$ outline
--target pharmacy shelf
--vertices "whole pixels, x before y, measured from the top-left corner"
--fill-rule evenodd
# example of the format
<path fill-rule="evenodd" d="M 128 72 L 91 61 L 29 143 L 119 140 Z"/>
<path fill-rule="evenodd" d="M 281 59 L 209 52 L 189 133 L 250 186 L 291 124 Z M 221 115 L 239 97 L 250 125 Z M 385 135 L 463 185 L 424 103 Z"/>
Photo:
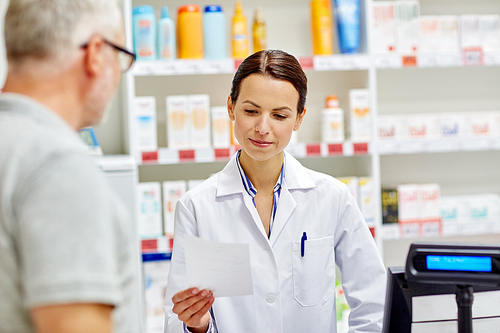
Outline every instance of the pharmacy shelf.
<path fill-rule="evenodd" d="M 229 58 L 220 60 L 209 60 L 205 59 L 193 60 L 152 61 L 137 61 L 132 68 L 133 75 L 137 77 L 142 76 L 160 76 L 183 75 L 197 75 L 220 74 L 233 74 L 242 61 Z M 353 55 L 339 55 L 306 57 L 299 57 L 298 59 L 301 65 L 304 70 L 333 71 L 366 70 L 370 69 L 370 58 L 366 55 L 359 54 Z"/>
<path fill-rule="evenodd" d="M 489 221 L 488 222 L 470 223 L 458 225 L 442 225 L 439 231 L 434 229 L 431 229 L 422 233 L 422 231 L 418 232 L 418 228 L 405 228 L 404 223 L 384 224 L 381 228 L 381 235 L 383 240 L 415 239 L 424 238 L 446 237 L 465 236 L 490 235 L 496 233 L 500 233 L 500 221 L 493 222 Z"/>
<path fill-rule="evenodd" d="M 141 165 L 166 165 L 182 163 L 206 163 L 224 161 L 228 161 L 240 147 L 232 146 L 227 148 L 209 148 L 187 149 L 181 149 L 161 148 L 155 151 L 141 152 L 138 157 Z M 346 156 L 368 155 L 372 153 L 372 145 L 365 142 L 357 142 L 345 141 L 347 142 L 331 144 L 322 142 L 314 143 L 299 143 L 291 144 L 285 149 L 288 153 L 297 158 L 325 157 Z"/>
<path fill-rule="evenodd" d="M 473 49 L 474 50 L 467 50 L 462 53 L 425 54 L 421 54 L 417 56 L 404 56 L 395 54 L 391 55 L 373 55 L 371 59 L 373 66 L 378 69 L 397 69 L 409 67 L 428 68 L 444 68 L 455 67 L 478 66 L 500 66 L 500 52 L 485 52 Z"/>
<path fill-rule="evenodd" d="M 452 139 L 422 140 L 390 141 L 377 141 L 377 150 L 380 155 L 411 154 L 430 153 L 464 152 L 475 151 L 500 150 L 500 137 L 492 138 L 474 138 Z"/>
<path fill-rule="evenodd" d="M 423 54 L 416 56 L 403 56 L 395 54 L 370 56 L 363 54 L 342 55 L 303 57 L 298 58 L 304 70 L 330 71 L 369 70 L 372 66 L 378 69 L 397 69 L 409 67 L 428 68 L 440 68 L 474 66 L 500 66 L 500 52 L 483 52 L 479 49 L 462 53 L 438 54 Z M 149 61 L 137 61 L 132 68 L 133 75 L 137 77 L 142 76 L 200 75 L 219 74 L 233 74 L 242 61 L 229 58 L 220 60 L 213 60 L 201 59 L 197 60 Z"/>

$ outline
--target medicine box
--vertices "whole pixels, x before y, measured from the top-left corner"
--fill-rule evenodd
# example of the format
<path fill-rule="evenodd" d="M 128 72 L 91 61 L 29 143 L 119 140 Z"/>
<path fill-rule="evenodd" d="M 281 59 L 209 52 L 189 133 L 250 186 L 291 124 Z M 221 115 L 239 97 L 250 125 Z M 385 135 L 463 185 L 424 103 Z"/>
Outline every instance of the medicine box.
<path fill-rule="evenodd" d="M 162 235 L 163 233 L 161 213 L 161 187 L 159 182 L 145 182 L 137 184 L 138 223 L 140 236 L 144 238 L 158 236 Z"/>
<path fill-rule="evenodd" d="M 145 332 L 163 332 L 163 328 L 165 315 L 163 306 L 166 292 L 167 283 L 171 262 L 171 255 L 168 253 L 153 253 L 149 254 L 143 254 L 143 261 L 144 283 L 145 290 L 144 294 L 145 300 L 146 324 Z"/>
<path fill-rule="evenodd" d="M 381 192 L 382 212 L 382 224 L 391 224 L 398 223 L 398 192 L 396 188 L 383 188 Z"/>
<path fill-rule="evenodd" d="M 135 130 L 135 143 L 138 151 L 155 151 L 158 149 L 157 138 L 157 128 L 156 105 L 156 101 L 155 97 L 149 96 L 147 97 L 135 97 L 133 107 L 133 118 Z"/>
<path fill-rule="evenodd" d="M 375 219 L 375 212 L 376 208 L 375 206 L 374 189 L 373 180 L 369 177 L 359 177 L 359 195 L 360 209 L 362 213 L 363 217 L 367 223 L 374 223 Z"/>
<path fill-rule="evenodd" d="M 446 15 L 442 16 L 438 16 L 439 36 L 439 51 L 445 53 L 459 53 L 461 49 L 460 42 L 459 17 L 452 15 Z"/>
<path fill-rule="evenodd" d="M 500 15 L 481 15 L 479 18 L 479 26 L 481 37 L 482 48 L 484 52 L 494 52 L 500 50 L 500 25 L 499 23 L 500 19 Z"/>
<path fill-rule="evenodd" d="M 371 135 L 372 130 L 371 126 L 372 122 L 370 91 L 367 89 L 355 89 L 350 91 L 350 115 L 349 119 L 350 123 L 350 137 L 352 142 L 367 142 L 371 141 L 372 133 Z"/>
<path fill-rule="evenodd" d="M 420 18 L 420 48 L 419 53 L 426 53 L 435 54 L 440 51 L 439 28 L 439 20 L 438 16 L 426 16 L 422 15 Z"/>
<path fill-rule="evenodd" d="M 339 177 L 337 179 L 347 185 L 348 189 L 353 197 L 354 197 L 355 201 L 359 208 L 360 203 L 359 202 L 359 181 L 358 177 Z"/>
<path fill-rule="evenodd" d="M 448 112 L 440 114 L 440 134 L 441 138 L 447 139 L 448 138 L 457 139 L 466 137 L 466 113 L 454 113 Z"/>
<path fill-rule="evenodd" d="M 419 219 L 419 185 L 415 184 L 406 184 L 404 185 L 400 185 L 397 187 L 398 197 L 398 214 L 400 223 L 411 222 L 417 222 Z"/>
<path fill-rule="evenodd" d="M 377 117 L 377 131 L 378 139 L 382 141 L 394 141 L 403 140 L 407 139 L 406 130 L 406 115 L 381 115 Z"/>
<path fill-rule="evenodd" d="M 342 109 L 338 108 L 328 108 L 321 111 L 321 138 L 322 142 L 331 143 L 340 143 L 344 142 L 344 113 Z"/>
<path fill-rule="evenodd" d="M 226 106 L 222 106 L 218 107 L 212 107 L 211 110 L 212 134 L 212 146 L 215 148 L 228 148 L 231 144 L 231 136 L 230 123 L 231 123 Z"/>
<path fill-rule="evenodd" d="M 175 209 L 178 201 L 186 191 L 187 185 L 185 180 L 181 180 L 179 181 L 166 181 L 162 183 L 163 191 L 164 222 L 164 232 L 167 236 L 172 237 L 174 233 L 174 219 Z"/>
<path fill-rule="evenodd" d="M 372 4 L 372 33 L 371 52 L 374 54 L 392 54 L 396 52 L 396 31 L 394 7 L 394 1 L 374 1 Z"/>
<path fill-rule="evenodd" d="M 418 1 L 396 1 L 395 6 L 396 36 L 397 46 L 399 54 L 404 55 L 416 55 L 419 50 L 420 36 L 420 6 Z"/>
<path fill-rule="evenodd" d="M 188 113 L 190 117 L 191 128 L 190 133 L 190 148 L 207 148 L 211 146 L 210 115 L 210 97 L 206 94 L 202 94 L 198 95 L 188 95 Z"/>
<path fill-rule="evenodd" d="M 424 114 L 420 115 L 413 115 L 407 116 L 406 121 L 407 135 L 408 139 L 415 140 L 436 139 L 440 137 L 439 124 L 439 116 L 435 114 Z"/>
<path fill-rule="evenodd" d="M 461 44 L 462 50 L 473 49 L 481 49 L 482 47 L 480 26 L 479 23 L 480 15 L 460 15 L 460 32 Z"/>
<path fill-rule="evenodd" d="M 175 149 L 185 149 L 190 148 L 190 128 L 191 126 L 188 111 L 188 103 L 187 96 L 167 96 L 166 100 L 167 110 L 167 133 L 168 147 Z"/>

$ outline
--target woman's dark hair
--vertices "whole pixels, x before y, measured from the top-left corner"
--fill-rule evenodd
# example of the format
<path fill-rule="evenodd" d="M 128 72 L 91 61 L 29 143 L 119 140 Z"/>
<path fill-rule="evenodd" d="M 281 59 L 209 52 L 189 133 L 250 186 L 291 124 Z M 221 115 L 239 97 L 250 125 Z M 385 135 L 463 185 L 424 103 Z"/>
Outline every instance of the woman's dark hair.
<path fill-rule="evenodd" d="M 262 50 L 251 55 L 244 60 L 237 70 L 233 78 L 230 96 L 235 103 L 239 95 L 241 82 L 247 77 L 253 74 L 258 74 L 271 77 L 278 80 L 282 80 L 290 82 L 295 88 L 299 95 L 299 99 L 297 107 L 298 114 L 302 113 L 305 106 L 307 91 L 307 78 L 298 61 L 295 57 L 281 50 Z"/>

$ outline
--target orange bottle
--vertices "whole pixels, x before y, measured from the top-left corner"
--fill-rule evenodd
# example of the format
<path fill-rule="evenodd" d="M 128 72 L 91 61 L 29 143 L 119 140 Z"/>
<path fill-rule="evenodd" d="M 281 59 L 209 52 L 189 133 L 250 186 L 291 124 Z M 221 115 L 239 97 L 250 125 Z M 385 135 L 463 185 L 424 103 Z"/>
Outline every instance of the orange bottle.
<path fill-rule="evenodd" d="M 231 31 L 232 45 L 232 55 L 234 59 L 245 59 L 249 55 L 248 34 L 247 21 L 246 17 L 243 12 L 243 8 L 241 2 L 237 1 L 235 5 L 235 13 L 232 19 L 232 27 Z"/>
<path fill-rule="evenodd" d="M 333 21 L 331 0 L 311 0 L 310 4 L 311 10 L 311 24 L 313 48 L 313 55 L 333 55 Z"/>
<path fill-rule="evenodd" d="M 253 25 L 253 49 L 254 53 L 263 50 L 267 49 L 267 40 L 266 25 L 262 8 L 258 7 L 255 12 L 255 15 Z"/>
<path fill-rule="evenodd" d="M 203 36 L 202 17 L 199 6 L 195 5 L 186 5 L 178 8 L 177 29 L 178 58 L 183 59 L 199 59 L 204 57 L 203 49 Z"/>

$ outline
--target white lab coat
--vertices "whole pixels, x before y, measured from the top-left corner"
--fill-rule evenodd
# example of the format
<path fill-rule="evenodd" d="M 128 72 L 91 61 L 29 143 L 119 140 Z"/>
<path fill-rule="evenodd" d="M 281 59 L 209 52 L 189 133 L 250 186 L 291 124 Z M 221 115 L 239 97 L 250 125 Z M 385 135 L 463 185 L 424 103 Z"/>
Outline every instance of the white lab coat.
<path fill-rule="evenodd" d="M 174 247 L 165 300 L 165 333 L 182 332 L 182 324 L 172 310 L 172 295 L 188 287 L 184 259 L 183 236 L 188 233 L 211 241 L 249 243 L 254 294 L 246 296 L 217 298 L 212 307 L 219 333 L 263 332 L 268 333 L 277 332 L 281 333 L 336 332 L 335 287 L 335 263 L 340 267 L 345 295 L 352 310 L 349 318 L 350 332 L 381 332 L 386 284 L 386 273 L 374 241 L 352 196 L 344 184 L 330 176 L 307 169 L 290 155 L 285 153 L 285 175 L 274 223 L 269 240 L 250 196 L 244 190 L 234 156 L 224 169 L 182 197 L 176 206 Z M 301 257 L 300 243 L 303 232 L 307 233 L 305 256 Z"/>

